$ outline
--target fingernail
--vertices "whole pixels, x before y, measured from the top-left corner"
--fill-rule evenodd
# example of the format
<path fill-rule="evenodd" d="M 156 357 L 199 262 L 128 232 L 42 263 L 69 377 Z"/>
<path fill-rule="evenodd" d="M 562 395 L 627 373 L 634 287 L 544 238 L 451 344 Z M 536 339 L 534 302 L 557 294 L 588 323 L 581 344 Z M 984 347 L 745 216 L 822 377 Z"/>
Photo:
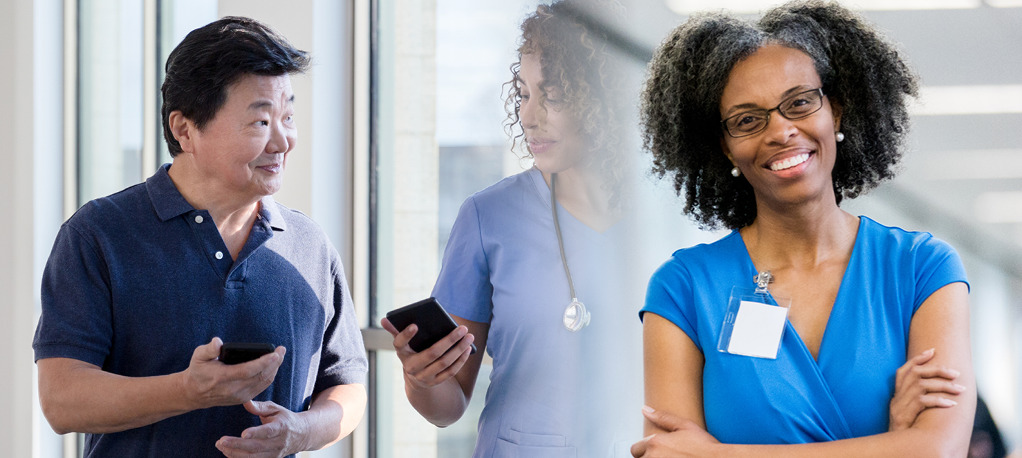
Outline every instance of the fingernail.
<path fill-rule="evenodd" d="M 928 354 L 933 354 L 935 352 L 935 348 L 931 348 L 923 352 L 925 354 L 930 355 Z"/>
<path fill-rule="evenodd" d="M 644 405 L 642 408 L 642 412 L 646 414 L 651 414 L 655 412 L 655 410 L 649 406 L 648 405 Z"/>
<path fill-rule="evenodd" d="M 643 438 L 643 441 L 647 441 L 647 442 L 653 438 L 657 434 L 652 434 Z"/>
<path fill-rule="evenodd" d="M 953 378 L 956 378 L 961 375 L 959 371 L 953 369 L 949 369 L 949 371 Z"/>
<path fill-rule="evenodd" d="M 958 384 L 954 384 L 954 388 L 960 391 L 963 391 L 967 389 L 967 387 L 963 385 Z"/>
<path fill-rule="evenodd" d="M 950 399 L 942 398 L 940 401 L 941 405 L 948 407 L 951 407 L 957 405 L 957 402 Z"/>

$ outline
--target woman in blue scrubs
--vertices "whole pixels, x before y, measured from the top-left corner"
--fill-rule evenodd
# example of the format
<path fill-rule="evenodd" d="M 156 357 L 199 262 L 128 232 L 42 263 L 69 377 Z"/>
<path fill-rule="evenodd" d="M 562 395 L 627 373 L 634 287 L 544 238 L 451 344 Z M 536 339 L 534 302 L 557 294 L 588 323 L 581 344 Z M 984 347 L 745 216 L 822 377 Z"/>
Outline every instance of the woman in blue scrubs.
<path fill-rule="evenodd" d="M 892 177 L 908 122 L 905 98 L 916 95 L 916 81 L 894 48 L 855 15 L 834 3 L 789 3 L 767 13 L 756 25 L 720 14 L 697 15 L 675 30 L 655 54 L 643 98 L 644 139 L 661 174 L 673 175 L 677 191 L 686 195 L 685 211 L 704 226 L 733 230 L 716 242 L 677 251 L 652 277 L 642 313 L 644 324 L 647 437 L 631 447 L 634 456 L 858 456 L 965 456 L 977 397 L 971 366 L 967 280 L 955 249 L 927 233 L 906 231 L 844 212 L 838 204 Z M 767 290 L 763 302 L 732 300 L 756 287 Z M 773 328 L 767 325 L 776 315 L 782 317 Z"/>
<path fill-rule="evenodd" d="M 523 22 L 519 59 L 511 68 L 508 126 L 516 143 L 525 147 L 535 166 L 473 195 L 463 203 L 451 233 L 433 295 L 462 326 L 429 349 L 416 354 L 407 345 L 415 330 L 398 331 L 386 320 L 382 325 L 395 335 L 394 346 L 404 368 L 406 394 L 413 407 L 432 423 L 442 427 L 459 420 L 468 406 L 485 353 L 492 357 L 492 373 L 479 423 L 475 457 L 589 457 L 628 456 L 630 445 L 642 434 L 641 326 L 635 319 L 646 281 L 656 265 L 637 267 L 633 241 L 640 239 L 627 215 L 628 164 L 624 152 L 618 95 L 623 85 L 617 72 L 622 68 L 606 53 L 607 39 L 586 26 L 569 1 L 541 6 Z M 481 351 L 469 354 L 471 342 Z"/>

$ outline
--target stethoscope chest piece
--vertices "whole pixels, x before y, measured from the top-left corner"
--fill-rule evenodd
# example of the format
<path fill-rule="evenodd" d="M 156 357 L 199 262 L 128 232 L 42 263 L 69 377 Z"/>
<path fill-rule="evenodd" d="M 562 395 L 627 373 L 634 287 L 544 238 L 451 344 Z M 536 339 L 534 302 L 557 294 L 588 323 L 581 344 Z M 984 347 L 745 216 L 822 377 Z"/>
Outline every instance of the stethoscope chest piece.
<path fill-rule="evenodd" d="M 563 323 L 566 329 L 573 332 L 579 331 L 590 323 L 591 315 L 583 303 L 574 297 L 572 301 L 566 308 L 563 315 Z"/>

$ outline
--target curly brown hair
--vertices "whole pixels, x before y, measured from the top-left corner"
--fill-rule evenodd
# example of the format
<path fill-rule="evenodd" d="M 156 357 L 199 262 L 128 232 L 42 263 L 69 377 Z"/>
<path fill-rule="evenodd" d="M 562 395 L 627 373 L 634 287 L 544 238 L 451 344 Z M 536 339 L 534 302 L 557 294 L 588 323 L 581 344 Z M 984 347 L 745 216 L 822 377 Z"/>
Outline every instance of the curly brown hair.
<path fill-rule="evenodd" d="M 581 133 L 586 139 L 590 150 L 585 159 L 601 173 L 609 189 L 617 191 L 621 180 L 623 123 L 618 119 L 622 115 L 621 66 L 613 64 L 613 56 L 607 51 L 608 39 L 601 31 L 590 27 L 573 1 L 564 1 L 546 5 L 541 5 L 522 22 L 518 58 L 510 67 L 512 78 L 504 84 L 506 113 L 505 131 L 512 140 L 512 153 L 524 148 L 524 157 L 529 156 L 520 122 L 521 94 L 519 75 L 522 55 L 539 55 L 543 79 L 543 92 L 539 94 L 541 106 L 545 106 L 547 93 L 554 88 L 560 96 L 562 109 L 579 121 Z"/>
<path fill-rule="evenodd" d="M 653 154 L 654 172 L 662 176 L 672 174 L 678 195 L 685 191 L 685 212 L 704 228 L 740 228 L 751 224 L 757 215 L 753 189 L 745 178 L 733 178 L 729 172 L 732 166 L 721 149 L 720 99 L 733 66 L 766 44 L 776 43 L 804 52 L 811 57 L 822 80 L 824 93 L 842 108 L 841 122 L 845 140 L 838 144 L 838 153 L 832 176 L 837 200 L 855 197 L 894 175 L 908 127 L 907 97 L 917 95 L 917 79 L 895 48 L 856 14 L 835 3 L 814 0 L 790 2 L 767 12 L 756 25 L 722 14 L 696 14 L 669 35 L 655 53 L 642 96 L 640 114 L 644 147 Z"/>

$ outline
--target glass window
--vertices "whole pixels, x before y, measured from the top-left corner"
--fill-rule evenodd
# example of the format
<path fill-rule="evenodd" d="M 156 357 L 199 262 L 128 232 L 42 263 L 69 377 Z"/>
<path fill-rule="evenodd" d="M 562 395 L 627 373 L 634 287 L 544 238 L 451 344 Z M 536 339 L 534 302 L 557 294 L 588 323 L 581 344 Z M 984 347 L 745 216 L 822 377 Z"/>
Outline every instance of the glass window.
<path fill-rule="evenodd" d="M 376 114 L 372 135 L 375 146 L 375 265 L 371 324 L 376 327 L 385 312 L 428 296 L 435 281 L 446 240 L 460 205 L 466 197 L 508 175 L 523 170 L 504 133 L 503 83 L 510 79 L 509 65 L 514 61 L 519 21 L 536 3 L 522 1 L 481 3 L 463 0 L 438 2 L 435 6 L 402 0 L 377 3 L 374 94 Z M 439 430 L 427 422 L 405 401 L 401 366 L 393 352 L 382 349 L 374 354 L 376 375 L 375 410 L 370 416 L 375 423 L 376 456 L 471 456 L 475 440 L 476 423 L 487 388 L 489 366 L 483 365 L 468 412 L 454 425 Z"/>
<path fill-rule="evenodd" d="M 143 2 L 128 0 L 111 0 L 99 2 L 83 2 L 79 4 L 78 89 L 78 200 L 80 205 L 94 198 L 107 195 L 139 182 L 142 178 L 141 160 L 143 137 Z"/>

